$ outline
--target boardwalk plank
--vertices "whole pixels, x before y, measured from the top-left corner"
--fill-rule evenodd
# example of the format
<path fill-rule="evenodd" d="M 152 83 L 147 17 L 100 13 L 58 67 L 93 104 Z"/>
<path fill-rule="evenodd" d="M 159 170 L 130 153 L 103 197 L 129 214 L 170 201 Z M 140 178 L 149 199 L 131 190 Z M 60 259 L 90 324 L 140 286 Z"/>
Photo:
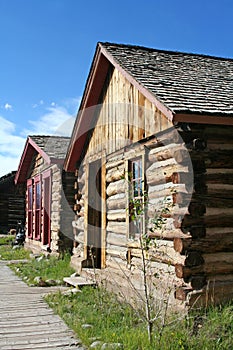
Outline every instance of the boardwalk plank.
<path fill-rule="evenodd" d="M 1 298 L 0 303 L 0 350 L 29 350 L 73 350 L 77 349 L 84 350 L 84 347 L 80 344 L 80 340 L 76 338 L 74 334 L 61 319 L 58 315 L 55 315 L 53 311 L 43 300 L 43 295 L 57 289 L 54 287 L 49 288 L 33 287 L 29 287 L 17 276 L 10 270 L 6 263 L 1 261 L 0 264 L 0 294 Z"/>

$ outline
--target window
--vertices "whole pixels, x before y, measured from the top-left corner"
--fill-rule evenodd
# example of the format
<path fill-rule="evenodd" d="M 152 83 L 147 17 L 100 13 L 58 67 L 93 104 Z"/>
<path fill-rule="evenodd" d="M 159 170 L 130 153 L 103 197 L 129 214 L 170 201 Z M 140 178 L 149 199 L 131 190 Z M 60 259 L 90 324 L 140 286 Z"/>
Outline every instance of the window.
<path fill-rule="evenodd" d="M 31 179 L 27 181 L 27 214 L 28 212 L 27 219 L 27 225 L 28 237 L 31 238 L 33 237 L 33 183 L 32 179 Z"/>
<path fill-rule="evenodd" d="M 129 238 L 134 239 L 138 238 L 144 231 L 144 226 L 145 218 L 144 220 L 145 212 L 145 186 L 144 181 L 143 164 L 142 157 L 129 161 L 129 178 L 130 182 L 129 197 Z"/>
<path fill-rule="evenodd" d="M 45 246 L 46 245 L 50 246 L 51 234 L 51 184 L 51 171 L 49 170 L 43 174 L 43 217 L 42 221 L 43 221 L 42 227 L 43 225 L 43 231 L 42 242 Z"/>
<path fill-rule="evenodd" d="M 40 176 L 39 176 L 35 178 L 34 185 L 35 206 L 35 239 L 38 240 L 40 239 L 41 229 L 41 185 Z"/>

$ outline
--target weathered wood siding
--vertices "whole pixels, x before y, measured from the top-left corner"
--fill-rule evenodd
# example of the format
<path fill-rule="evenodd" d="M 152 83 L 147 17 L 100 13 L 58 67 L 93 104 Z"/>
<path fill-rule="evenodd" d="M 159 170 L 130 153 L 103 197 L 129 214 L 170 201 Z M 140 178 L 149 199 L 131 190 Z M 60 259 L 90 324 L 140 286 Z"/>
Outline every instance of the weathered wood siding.
<path fill-rule="evenodd" d="M 94 125 L 94 129 L 91 137 L 86 156 L 95 156 L 104 152 L 108 154 L 115 152 L 125 146 L 152 135 L 160 131 L 168 128 L 171 124 L 163 114 L 149 101 L 116 69 L 110 71 L 107 77 L 97 113 L 97 121 Z"/>
<path fill-rule="evenodd" d="M 25 221 L 25 205 L 24 186 L 20 185 L 16 186 L 14 182 L 15 172 L 10 173 L 12 174 L 8 174 L 0 179 L 0 229 L 1 233 L 7 233 L 11 229 L 16 229 L 18 221 L 21 221 L 24 225 Z"/>

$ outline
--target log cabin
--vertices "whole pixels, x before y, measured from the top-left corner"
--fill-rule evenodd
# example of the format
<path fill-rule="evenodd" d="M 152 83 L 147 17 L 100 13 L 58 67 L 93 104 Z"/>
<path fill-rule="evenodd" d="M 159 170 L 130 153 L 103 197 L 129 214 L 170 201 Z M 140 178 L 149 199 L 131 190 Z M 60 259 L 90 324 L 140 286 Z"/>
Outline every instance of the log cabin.
<path fill-rule="evenodd" d="M 137 46 L 106 43 L 98 43 L 87 80 L 63 169 L 76 173 L 75 192 L 74 245 L 72 263 L 82 275 L 92 268 L 115 290 L 117 285 L 126 288 L 125 296 L 130 288 L 125 277 L 134 274 L 134 282 L 138 289 L 142 288 L 140 264 L 142 256 L 139 242 L 142 235 L 154 240 L 156 248 L 151 250 L 150 256 L 151 276 L 156 276 L 157 287 L 166 286 L 171 292 L 171 301 L 175 306 L 196 307 L 227 302 L 233 298 L 233 135 L 233 59 L 215 57 L 199 54 L 167 51 Z M 136 203 L 141 203 L 143 209 L 135 222 L 132 214 Z M 164 298 L 162 290 L 157 294 Z"/>
<path fill-rule="evenodd" d="M 69 137 L 49 136 L 37 136 L 28 136 L 15 177 L 15 182 L 17 186 L 21 184 L 25 184 L 26 218 L 26 238 L 25 247 L 35 253 L 45 253 L 60 254 L 67 250 L 72 250 L 72 240 L 73 242 L 71 219 L 73 216 L 73 201 L 74 197 L 73 188 L 73 173 L 66 174 L 63 170 L 63 164 L 69 142 Z"/>
<path fill-rule="evenodd" d="M 0 178 L 0 234 L 7 234 L 12 229 L 16 230 L 19 220 L 24 224 L 25 220 L 25 208 L 24 185 L 16 186 L 14 182 L 14 178 L 17 171 L 13 171 L 5 175 Z"/>

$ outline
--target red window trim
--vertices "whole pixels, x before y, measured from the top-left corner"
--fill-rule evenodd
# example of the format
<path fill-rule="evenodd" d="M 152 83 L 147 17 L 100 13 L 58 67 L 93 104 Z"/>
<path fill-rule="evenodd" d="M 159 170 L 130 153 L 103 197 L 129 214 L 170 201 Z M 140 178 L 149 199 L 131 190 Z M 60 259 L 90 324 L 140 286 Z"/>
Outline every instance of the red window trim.
<path fill-rule="evenodd" d="M 41 218 L 42 200 L 42 192 L 41 175 L 39 175 L 34 178 L 34 239 L 36 240 L 40 240 L 41 238 Z M 37 186 L 39 183 L 39 200 L 38 200 L 37 196 L 38 198 Z"/>
<path fill-rule="evenodd" d="M 34 198 L 33 183 L 33 179 L 28 179 L 27 182 L 27 232 L 28 238 L 33 238 L 33 208 Z M 29 189 L 31 189 L 31 195 L 29 195 Z M 31 203 L 28 202 L 31 200 Z"/>
<path fill-rule="evenodd" d="M 49 169 L 42 174 L 43 182 L 44 195 L 43 196 L 43 222 L 42 239 L 42 243 L 43 245 L 47 244 L 50 248 L 51 240 L 51 189 L 52 183 L 51 178 L 52 174 L 51 169 Z M 48 193 L 46 186 L 47 186 L 46 182 L 49 181 L 48 185 L 49 187 Z"/>

